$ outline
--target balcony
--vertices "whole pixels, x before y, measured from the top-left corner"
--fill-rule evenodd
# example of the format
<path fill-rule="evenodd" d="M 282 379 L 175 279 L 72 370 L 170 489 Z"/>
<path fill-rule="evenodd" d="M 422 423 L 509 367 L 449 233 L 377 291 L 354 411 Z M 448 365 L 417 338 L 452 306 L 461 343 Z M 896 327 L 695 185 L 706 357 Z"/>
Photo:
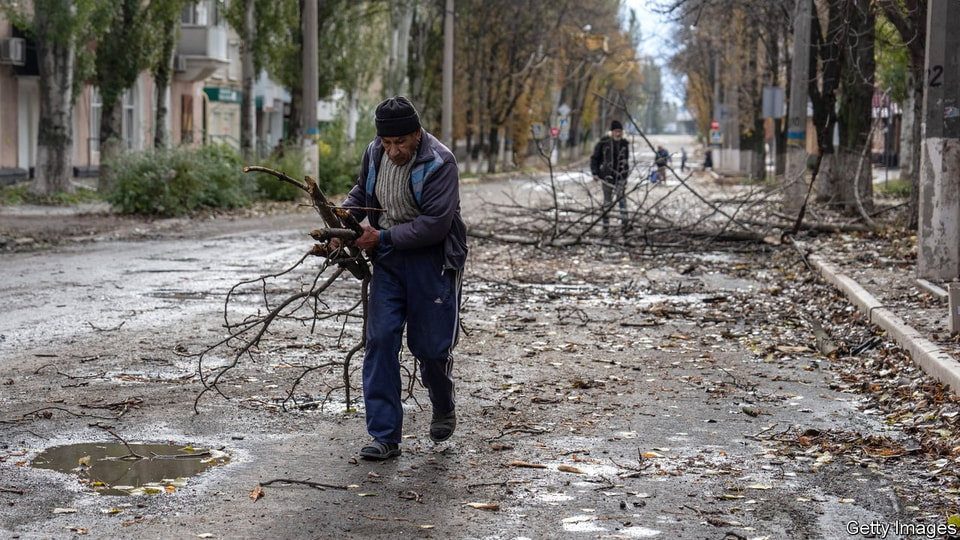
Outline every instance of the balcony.
<path fill-rule="evenodd" d="M 181 30 L 181 37 L 177 50 L 177 59 L 175 63 L 175 70 L 179 79 L 193 82 L 205 80 L 218 70 L 229 66 L 227 31 L 226 27 L 188 24 L 183 24 Z"/>

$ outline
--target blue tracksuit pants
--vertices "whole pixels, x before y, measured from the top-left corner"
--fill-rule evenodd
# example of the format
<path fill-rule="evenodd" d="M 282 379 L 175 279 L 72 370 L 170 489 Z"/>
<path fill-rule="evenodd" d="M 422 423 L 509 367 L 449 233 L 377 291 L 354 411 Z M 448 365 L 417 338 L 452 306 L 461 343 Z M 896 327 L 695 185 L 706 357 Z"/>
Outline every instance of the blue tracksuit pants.
<path fill-rule="evenodd" d="M 442 270 L 443 254 L 441 245 L 413 250 L 390 249 L 376 254 L 369 292 L 366 345 L 362 376 L 367 428 L 369 434 L 377 441 L 397 443 L 401 442 L 403 413 L 401 399 L 402 387 L 400 359 L 403 332 L 405 327 L 409 352 L 420 361 L 420 378 L 427 390 L 434 412 L 447 413 L 455 407 L 454 384 L 452 377 L 452 352 L 458 338 L 462 271 Z"/>

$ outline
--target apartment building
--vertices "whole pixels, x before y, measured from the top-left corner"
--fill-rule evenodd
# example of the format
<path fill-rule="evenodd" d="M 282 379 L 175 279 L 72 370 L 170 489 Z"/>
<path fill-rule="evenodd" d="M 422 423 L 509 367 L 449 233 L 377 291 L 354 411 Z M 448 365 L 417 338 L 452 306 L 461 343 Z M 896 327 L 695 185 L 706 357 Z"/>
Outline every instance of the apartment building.
<path fill-rule="evenodd" d="M 241 88 L 240 40 L 235 31 L 228 26 L 219 9 L 222 3 L 217 0 L 202 0 L 186 7 L 182 13 L 182 24 L 174 62 L 174 79 L 162 99 L 168 111 L 164 128 L 172 145 L 222 143 L 239 148 Z M 39 120 L 39 75 L 35 44 L 4 19 L 0 17 L 0 185 L 31 178 L 36 164 L 37 132 Z M 72 160 L 76 176 L 95 176 L 100 163 L 99 137 L 102 102 L 97 87 L 85 86 L 75 103 L 73 121 L 74 144 Z M 124 95 L 122 133 L 124 145 L 128 150 L 141 150 L 154 146 L 156 109 L 158 104 L 156 87 L 149 72 L 144 72 Z M 264 154 L 283 137 L 284 113 L 291 99 L 288 93 L 262 74 L 255 87 L 256 114 L 255 125 L 256 148 Z"/>

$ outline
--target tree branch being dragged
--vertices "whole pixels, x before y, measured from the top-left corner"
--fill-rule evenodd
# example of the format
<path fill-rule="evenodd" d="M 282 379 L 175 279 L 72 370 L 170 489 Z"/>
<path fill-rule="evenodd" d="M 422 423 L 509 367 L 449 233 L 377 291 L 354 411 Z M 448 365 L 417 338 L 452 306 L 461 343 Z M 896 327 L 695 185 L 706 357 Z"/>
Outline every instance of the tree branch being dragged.
<path fill-rule="evenodd" d="M 351 360 L 364 346 L 368 286 L 371 273 L 370 262 L 365 253 L 350 244 L 361 235 L 362 228 L 349 212 L 332 204 L 314 179 L 308 176 L 302 182 L 276 170 L 258 166 L 248 166 L 243 171 L 265 173 L 301 189 L 309 196 L 310 204 L 318 213 L 324 226 L 308 233 L 316 242 L 292 265 L 284 270 L 241 282 L 230 288 L 224 302 L 223 315 L 227 336 L 191 356 L 197 356 L 197 369 L 203 388 L 195 398 L 194 411 L 198 413 L 200 400 L 211 391 L 229 400 L 224 388 L 228 373 L 245 359 L 253 362 L 262 353 L 260 346 L 264 338 L 276 333 L 281 321 L 309 328 L 310 334 L 317 333 L 319 323 L 332 321 L 337 331 L 335 350 L 340 351 L 345 340 L 356 339 L 355 343 L 346 345 L 346 352 L 313 365 L 306 365 L 292 381 L 279 405 L 283 410 L 296 401 L 295 392 L 307 375 L 322 370 L 339 372 L 333 383 L 329 382 L 320 403 L 326 403 L 337 390 L 342 391 L 348 408 L 353 401 L 350 380 Z M 359 297 L 338 306 L 331 298 L 331 288 L 346 271 L 360 282 Z M 235 315 L 252 286 L 257 288 L 256 312 L 236 319 Z M 296 280 L 300 288 L 293 293 L 290 286 L 276 286 L 281 279 L 290 279 L 298 269 L 303 272 Z M 229 360 L 219 363 L 212 362 L 214 355 L 223 349 L 230 350 Z M 360 322 L 359 339 L 350 336 L 349 321 Z M 316 270 L 308 268 L 307 260 L 315 257 L 323 260 Z M 343 241 L 335 250 L 328 242 L 335 237 Z"/>

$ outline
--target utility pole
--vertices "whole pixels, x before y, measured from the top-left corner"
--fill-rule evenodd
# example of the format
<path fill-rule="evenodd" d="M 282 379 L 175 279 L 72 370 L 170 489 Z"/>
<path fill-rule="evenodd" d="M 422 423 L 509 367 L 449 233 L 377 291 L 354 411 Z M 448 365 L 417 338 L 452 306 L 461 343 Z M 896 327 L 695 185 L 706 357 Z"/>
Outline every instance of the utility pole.
<path fill-rule="evenodd" d="M 445 0 L 444 31 L 443 76 L 442 85 L 442 126 L 441 135 L 442 141 L 449 149 L 454 150 L 453 129 L 453 91 L 454 47 L 454 0 Z"/>
<path fill-rule="evenodd" d="M 920 278 L 954 280 L 960 277 L 960 72 L 960 33 L 955 31 L 960 21 L 960 3 L 955 0 L 928 0 L 923 115 L 924 125 L 921 144 L 917 273 Z"/>
<path fill-rule="evenodd" d="M 806 141 L 807 110 L 809 73 L 811 17 L 813 0 L 798 0 L 796 15 L 794 21 L 794 36 L 792 66 L 792 79 L 790 83 L 790 94 L 787 131 L 787 140 L 786 169 L 784 177 L 783 204 L 784 212 L 788 215 L 798 215 L 807 194 L 806 172 L 807 164 Z"/>
<path fill-rule="evenodd" d="M 305 155 L 305 173 L 315 179 L 319 176 L 318 149 L 317 140 L 318 130 L 317 103 L 319 99 L 318 66 L 318 0 L 305 0 L 302 24 L 302 43 L 303 49 L 302 56 L 303 64 L 302 68 L 303 80 L 303 101 L 302 112 L 304 137 L 302 143 Z"/>

